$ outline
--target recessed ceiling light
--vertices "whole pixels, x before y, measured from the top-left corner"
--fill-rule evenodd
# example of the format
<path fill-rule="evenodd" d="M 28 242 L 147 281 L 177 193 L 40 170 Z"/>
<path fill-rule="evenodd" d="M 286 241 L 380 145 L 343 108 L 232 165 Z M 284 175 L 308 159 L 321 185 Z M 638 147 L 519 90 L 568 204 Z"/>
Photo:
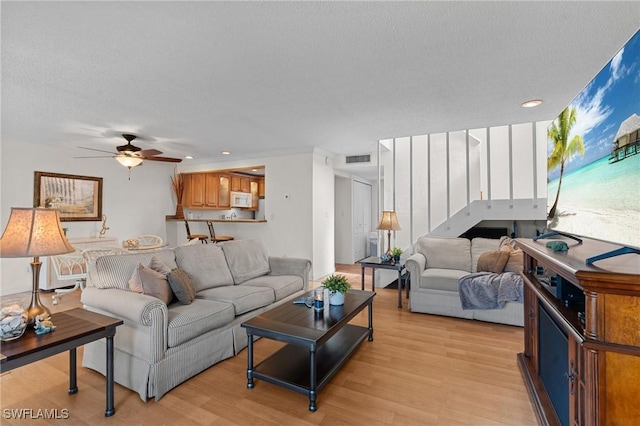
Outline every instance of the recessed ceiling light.
<path fill-rule="evenodd" d="M 521 104 L 522 107 L 527 108 L 535 107 L 541 104 L 542 104 L 542 100 L 530 100 Z"/>
<path fill-rule="evenodd" d="M 188 159 L 193 159 L 193 156 L 189 155 L 187 155 L 183 158 Z"/>
<path fill-rule="evenodd" d="M 223 155 L 231 155 L 231 152 L 229 151 L 221 151 L 220 153 Z"/>
<path fill-rule="evenodd" d="M 251 171 L 256 172 L 259 170 L 255 168 L 254 168 L 252 169 L 251 170 Z"/>

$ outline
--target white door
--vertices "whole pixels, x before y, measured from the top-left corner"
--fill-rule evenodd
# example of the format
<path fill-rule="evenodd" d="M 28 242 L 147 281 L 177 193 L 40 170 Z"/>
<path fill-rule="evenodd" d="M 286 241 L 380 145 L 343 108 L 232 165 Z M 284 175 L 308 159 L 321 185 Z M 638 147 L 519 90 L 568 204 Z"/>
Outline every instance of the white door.
<path fill-rule="evenodd" d="M 353 182 L 353 246 L 353 253 L 354 261 L 359 261 L 367 256 L 368 235 L 371 230 L 371 216 L 372 186 L 355 180 Z"/>

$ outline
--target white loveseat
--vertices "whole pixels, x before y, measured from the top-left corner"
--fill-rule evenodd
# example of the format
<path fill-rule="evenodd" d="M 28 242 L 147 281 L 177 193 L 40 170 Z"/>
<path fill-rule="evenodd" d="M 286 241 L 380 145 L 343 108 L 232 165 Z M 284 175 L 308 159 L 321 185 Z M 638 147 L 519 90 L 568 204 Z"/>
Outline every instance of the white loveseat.
<path fill-rule="evenodd" d="M 117 328 L 114 343 L 115 381 L 139 394 L 143 401 L 154 396 L 157 401 L 172 388 L 216 363 L 235 355 L 247 345 L 247 335 L 240 323 L 277 305 L 288 302 L 308 289 L 308 280 L 311 264 L 310 260 L 269 256 L 262 242 L 258 240 L 239 240 L 220 244 L 199 244 L 148 252 L 100 257 L 90 264 L 86 290 L 82 292 L 81 300 L 86 309 L 122 319 L 125 323 Z M 135 269 L 150 264 L 153 257 L 170 269 L 178 268 L 187 272 L 197 296 L 189 305 L 174 301 L 167 304 L 152 295 L 130 291 L 129 281 Z M 83 366 L 105 374 L 105 342 L 99 341 L 84 346 Z"/>
<path fill-rule="evenodd" d="M 498 250 L 505 239 L 474 238 L 470 240 L 465 238 L 442 238 L 423 236 L 417 240 L 414 253 L 407 260 L 406 267 L 410 273 L 410 311 L 465 318 L 512 325 L 523 326 L 523 303 L 507 302 L 502 309 L 470 309 L 466 310 L 462 308 L 458 287 L 458 280 L 465 275 L 477 272 L 478 259 L 482 253 Z M 505 271 L 517 272 L 522 269 L 523 262 L 521 252 L 513 252 Z"/>

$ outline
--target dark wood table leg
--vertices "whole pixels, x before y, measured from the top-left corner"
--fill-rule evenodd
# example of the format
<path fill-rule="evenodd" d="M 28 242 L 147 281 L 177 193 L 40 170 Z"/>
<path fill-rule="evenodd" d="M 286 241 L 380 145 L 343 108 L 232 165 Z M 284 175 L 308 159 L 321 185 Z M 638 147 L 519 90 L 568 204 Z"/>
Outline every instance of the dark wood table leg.
<path fill-rule="evenodd" d="M 114 401 L 114 336 L 112 335 L 106 337 L 106 404 L 105 417 L 109 417 L 115 414 Z"/>
<path fill-rule="evenodd" d="M 369 332 L 368 341 L 373 341 L 373 316 L 372 312 L 373 304 L 371 301 L 368 306 L 368 326 Z"/>
<path fill-rule="evenodd" d="M 253 338 L 252 334 L 247 332 L 248 339 L 247 350 L 247 388 L 250 389 L 254 388 L 253 373 Z"/>
<path fill-rule="evenodd" d="M 376 268 L 374 266 L 372 269 L 372 284 L 371 291 L 375 291 L 375 272 Z"/>
<path fill-rule="evenodd" d="M 402 308 L 402 277 L 401 270 L 398 270 L 398 308 Z"/>
<path fill-rule="evenodd" d="M 365 291 L 365 268 L 362 264 L 361 267 L 361 290 Z"/>
<path fill-rule="evenodd" d="M 69 372 L 70 382 L 68 392 L 68 394 L 75 394 L 78 392 L 77 381 L 77 352 L 76 348 L 74 348 L 69 350 Z"/>
<path fill-rule="evenodd" d="M 316 400 L 317 398 L 317 377 L 316 350 L 315 346 L 311 346 L 310 351 L 310 373 L 309 402 L 309 411 L 314 412 L 317 410 Z"/>

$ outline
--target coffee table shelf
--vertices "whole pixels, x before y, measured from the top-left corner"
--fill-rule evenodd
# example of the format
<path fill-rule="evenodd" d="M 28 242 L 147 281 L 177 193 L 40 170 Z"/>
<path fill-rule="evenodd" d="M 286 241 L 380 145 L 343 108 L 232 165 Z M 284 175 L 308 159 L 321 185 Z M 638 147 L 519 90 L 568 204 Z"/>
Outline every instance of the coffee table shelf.
<path fill-rule="evenodd" d="M 253 377 L 305 394 L 311 390 L 310 381 L 310 357 L 309 348 L 288 344 L 256 366 L 253 372 Z M 353 325 L 347 325 L 337 333 L 316 351 L 317 367 L 316 373 L 317 381 L 316 391 L 320 391 L 339 370 L 359 346 L 369 335 L 369 328 Z"/>

